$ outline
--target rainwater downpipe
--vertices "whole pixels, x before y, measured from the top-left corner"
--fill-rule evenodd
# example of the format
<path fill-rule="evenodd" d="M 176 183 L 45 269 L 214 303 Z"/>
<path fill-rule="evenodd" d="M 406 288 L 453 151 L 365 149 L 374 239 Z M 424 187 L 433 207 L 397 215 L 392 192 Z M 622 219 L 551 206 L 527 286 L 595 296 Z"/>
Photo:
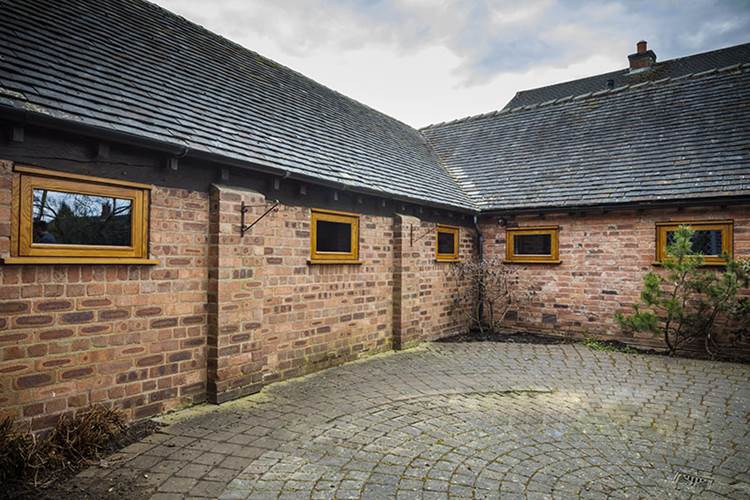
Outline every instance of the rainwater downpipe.
<path fill-rule="evenodd" d="M 478 215 L 474 215 L 473 218 L 474 225 L 477 237 L 476 239 L 477 243 L 477 257 L 480 263 L 482 262 L 483 258 L 483 238 L 478 221 Z M 483 317 L 484 289 L 483 283 L 481 284 L 478 291 L 479 309 L 478 311 L 479 315 L 479 321 L 481 322 Z"/>

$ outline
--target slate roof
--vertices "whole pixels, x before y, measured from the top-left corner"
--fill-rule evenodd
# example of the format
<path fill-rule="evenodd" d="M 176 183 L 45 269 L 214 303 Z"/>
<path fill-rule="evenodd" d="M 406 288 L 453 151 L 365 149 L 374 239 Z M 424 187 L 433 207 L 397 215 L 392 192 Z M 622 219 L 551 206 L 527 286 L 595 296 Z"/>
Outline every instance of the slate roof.
<path fill-rule="evenodd" d="M 596 92 L 608 88 L 608 82 L 612 82 L 612 88 L 636 84 L 646 81 L 654 81 L 666 78 L 673 78 L 689 74 L 701 72 L 716 68 L 723 68 L 734 64 L 750 62 L 750 43 L 739 45 L 664 61 L 659 61 L 649 70 L 637 72 L 631 74 L 628 68 L 575 80 L 533 89 L 518 91 L 512 100 L 507 103 L 503 109 L 511 109 L 517 107 L 530 105 L 570 96 L 575 96 L 590 92 Z"/>
<path fill-rule="evenodd" d="M 470 200 L 440 165 L 425 139 L 415 129 L 327 88 L 298 73 L 231 42 L 161 8 L 141 0 L 0 0 L 0 115 L 4 107 L 41 114 L 173 144 L 235 160 L 287 170 L 294 175 L 342 184 L 354 190 L 372 191 L 437 205 L 474 209 Z"/>
<path fill-rule="evenodd" d="M 468 210 L 582 206 L 664 200 L 750 195 L 750 65 L 746 64 L 682 77 L 653 80 L 454 121 L 416 130 L 143 0 L 0 0 L 0 109 L 23 112 L 181 146 L 225 160 L 284 170 L 299 178 L 316 180 L 356 191 L 373 192 L 422 203 Z M 717 65 L 730 49 L 713 52 Z M 734 57 L 748 50 L 749 43 L 736 49 Z"/>
<path fill-rule="evenodd" d="M 617 88 L 510 110 L 505 110 L 431 126 L 422 130 L 454 177 L 482 210 L 511 210 L 554 207 L 577 207 L 684 199 L 750 195 L 750 63 L 693 75 Z"/>

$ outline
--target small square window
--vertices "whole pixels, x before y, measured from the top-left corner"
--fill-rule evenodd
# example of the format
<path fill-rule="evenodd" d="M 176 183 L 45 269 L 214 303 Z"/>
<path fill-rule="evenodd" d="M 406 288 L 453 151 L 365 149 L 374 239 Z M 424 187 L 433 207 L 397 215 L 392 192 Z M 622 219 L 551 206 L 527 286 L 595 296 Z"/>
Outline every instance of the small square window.
<path fill-rule="evenodd" d="M 311 263 L 331 264 L 352 263 L 359 263 L 359 215 L 348 213 L 314 209 L 311 213 L 311 238 L 310 243 L 311 247 L 310 258 Z"/>
<path fill-rule="evenodd" d="M 518 263 L 559 263 L 558 226 L 544 226 L 538 227 L 510 228 L 506 229 L 506 261 Z"/>
<path fill-rule="evenodd" d="M 436 260 L 443 262 L 454 262 L 458 260 L 459 256 L 459 228 L 454 226 L 438 225 L 436 237 Z"/>
<path fill-rule="evenodd" d="M 20 264 L 27 263 L 92 263 L 153 264 L 159 261 L 148 260 L 148 223 L 150 186 L 135 183 L 46 170 L 35 167 L 16 166 L 14 170 L 20 174 L 14 182 L 14 201 L 12 215 L 11 256 L 3 262 Z"/>
<path fill-rule="evenodd" d="M 657 223 L 657 230 L 656 261 L 661 263 L 667 255 L 667 247 L 673 240 L 675 232 L 680 225 L 686 225 L 695 231 L 692 241 L 692 249 L 695 254 L 702 254 L 704 258 L 704 263 L 708 265 L 722 265 L 726 263 L 728 257 L 732 257 L 733 241 L 733 221 L 692 221 L 690 222 L 667 222 Z"/>

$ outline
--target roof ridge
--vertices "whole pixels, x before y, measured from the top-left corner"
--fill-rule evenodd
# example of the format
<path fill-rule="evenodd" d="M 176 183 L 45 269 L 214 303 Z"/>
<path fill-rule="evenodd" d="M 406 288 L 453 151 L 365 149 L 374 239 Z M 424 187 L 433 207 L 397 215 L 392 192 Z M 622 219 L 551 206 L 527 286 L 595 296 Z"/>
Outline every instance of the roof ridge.
<path fill-rule="evenodd" d="M 584 80 L 597 79 L 601 79 L 606 76 L 628 73 L 629 68 L 616 69 L 595 75 L 590 75 L 575 79 L 552 83 L 546 85 L 518 90 L 514 96 L 514 98 L 520 94 L 539 91 L 540 90 L 565 85 Z M 716 53 L 739 48 L 746 45 L 750 46 L 749 42 L 727 46 L 703 52 L 685 55 L 657 61 L 655 65 L 664 65 L 673 63 L 676 61 L 682 61 L 690 59 L 717 54 Z"/>
<path fill-rule="evenodd" d="M 715 53 L 732 49 L 735 49 L 744 45 L 750 45 L 750 42 L 747 42 L 734 45 L 728 45 L 717 49 L 713 49 L 705 52 L 695 53 L 664 60 L 658 62 L 663 63 L 669 62 L 697 57 Z"/>
<path fill-rule="evenodd" d="M 419 131 L 470 121 L 477 120 L 497 115 L 516 113 L 573 101 L 579 101 L 594 97 L 601 97 L 620 93 L 627 90 L 635 90 L 690 79 L 700 78 L 718 73 L 725 73 L 735 70 L 745 71 L 750 69 L 750 62 L 744 62 L 718 68 L 713 68 L 696 73 L 690 73 L 676 77 L 669 77 L 656 80 L 649 80 L 634 84 L 629 84 L 611 89 L 603 89 L 599 91 L 567 96 L 539 103 L 532 104 L 467 116 L 448 121 L 431 124 L 420 128 Z"/>

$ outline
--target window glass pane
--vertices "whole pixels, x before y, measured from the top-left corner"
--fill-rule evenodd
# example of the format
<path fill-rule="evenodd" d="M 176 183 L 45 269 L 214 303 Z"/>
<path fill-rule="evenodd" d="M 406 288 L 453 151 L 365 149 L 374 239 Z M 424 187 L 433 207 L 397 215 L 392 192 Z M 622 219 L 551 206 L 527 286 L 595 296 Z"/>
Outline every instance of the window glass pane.
<path fill-rule="evenodd" d="M 450 232 L 443 232 L 439 231 L 437 244 L 439 254 L 454 254 L 454 233 Z"/>
<path fill-rule="evenodd" d="M 352 251 L 351 246 L 351 224 L 318 220 L 316 227 L 316 251 L 321 252 L 343 252 L 348 253 Z"/>
<path fill-rule="evenodd" d="M 515 255 L 551 255 L 552 239 L 551 234 L 516 234 L 513 239 L 514 245 L 514 249 L 513 250 Z"/>
<path fill-rule="evenodd" d="M 709 256 L 718 256 L 722 255 L 722 231 L 717 229 L 718 230 L 696 230 L 692 240 L 692 252 L 697 254 L 698 253 Z M 667 245 L 674 243 L 674 231 L 667 231 Z"/>
<path fill-rule="evenodd" d="M 33 189 L 33 242 L 39 244 L 61 244 L 119 246 L 131 246 L 132 208 L 132 200 L 106 197 L 76 193 L 61 192 L 43 189 Z"/>

